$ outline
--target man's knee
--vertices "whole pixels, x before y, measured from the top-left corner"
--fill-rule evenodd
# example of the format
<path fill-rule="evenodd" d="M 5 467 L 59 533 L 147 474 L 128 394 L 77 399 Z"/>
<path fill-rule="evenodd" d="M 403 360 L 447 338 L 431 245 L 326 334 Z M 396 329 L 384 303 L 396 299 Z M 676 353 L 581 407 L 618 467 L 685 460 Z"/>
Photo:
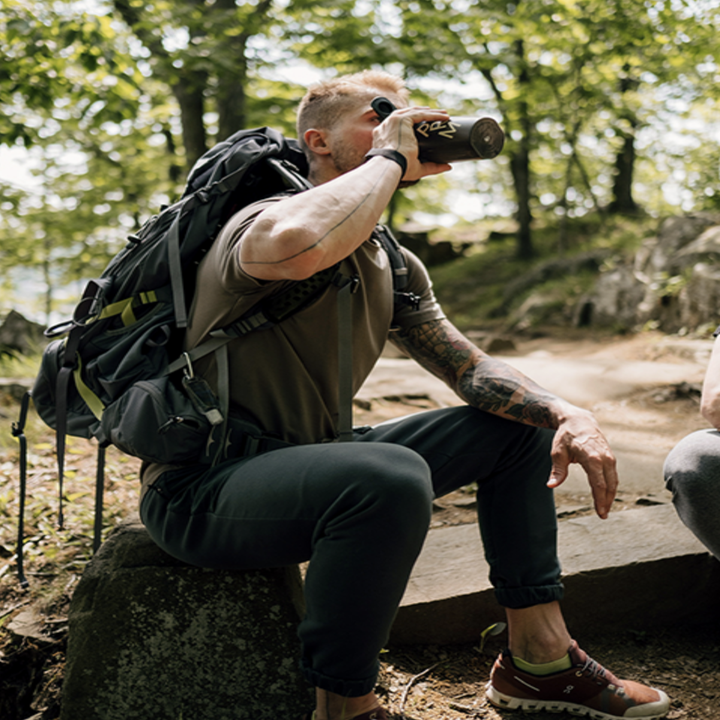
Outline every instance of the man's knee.
<path fill-rule="evenodd" d="M 674 496 L 694 496 L 701 494 L 713 484 L 717 483 L 720 476 L 720 433 L 712 430 L 703 430 L 695 432 L 681 440 L 671 451 L 665 461 L 663 471 L 667 488 L 672 491 Z"/>
<path fill-rule="evenodd" d="M 430 517 L 433 495 L 431 472 L 426 462 L 418 453 L 405 447 L 386 443 L 374 443 L 363 447 L 362 457 L 356 457 L 351 472 L 353 477 L 349 478 L 359 489 L 362 495 L 376 505 L 380 505 L 399 515 L 412 513 Z"/>

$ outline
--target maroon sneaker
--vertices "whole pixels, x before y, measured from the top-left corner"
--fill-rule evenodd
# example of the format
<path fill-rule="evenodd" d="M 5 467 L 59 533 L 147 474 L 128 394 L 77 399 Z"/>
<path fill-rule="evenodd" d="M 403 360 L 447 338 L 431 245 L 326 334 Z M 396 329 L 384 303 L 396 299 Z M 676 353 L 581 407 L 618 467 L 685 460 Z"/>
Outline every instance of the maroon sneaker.
<path fill-rule="evenodd" d="M 572 664 L 570 669 L 545 676 L 537 676 L 519 670 L 515 665 L 509 650 L 505 650 L 495 662 L 486 689 L 488 700 L 499 708 L 513 710 L 560 712 L 565 711 L 575 715 L 585 715 L 594 720 L 615 720 L 626 718 L 658 719 L 664 717 L 669 709 L 669 699 L 663 691 L 645 686 L 637 682 L 620 680 L 592 659 L 573 640 L 569 653 Z"/>

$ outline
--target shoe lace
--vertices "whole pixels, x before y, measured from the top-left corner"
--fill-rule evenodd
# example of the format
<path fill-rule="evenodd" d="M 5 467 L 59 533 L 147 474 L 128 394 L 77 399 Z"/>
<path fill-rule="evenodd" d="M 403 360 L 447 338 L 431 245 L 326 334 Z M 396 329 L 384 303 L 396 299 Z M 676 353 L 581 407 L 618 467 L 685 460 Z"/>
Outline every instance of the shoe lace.
<path fill-rule="evenodd" d="M 586 674 L 590 677 L 596 679 L 596 681 L 606 681 L 606 671 L 604 667 L 587 655 L 584 663 L 579 673 Z"/>

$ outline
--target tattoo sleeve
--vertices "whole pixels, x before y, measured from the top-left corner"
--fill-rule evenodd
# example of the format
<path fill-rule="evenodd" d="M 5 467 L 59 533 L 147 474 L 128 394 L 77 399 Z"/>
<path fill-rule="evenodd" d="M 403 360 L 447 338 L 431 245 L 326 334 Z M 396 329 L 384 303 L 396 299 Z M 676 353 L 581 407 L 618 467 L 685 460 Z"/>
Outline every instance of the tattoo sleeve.
<path fill-rule="evenodd" d="M 557 422 L 553 407 L 559 399 L 504 362 L 492 358 L 475 346 L 447 320 L 437 320 L 418 325 L 394 335 L 393 342 L 428 370 L 448 384 L 462 400 L 479 409 L 527 424 L 540 427 L 557 428 Z"/>

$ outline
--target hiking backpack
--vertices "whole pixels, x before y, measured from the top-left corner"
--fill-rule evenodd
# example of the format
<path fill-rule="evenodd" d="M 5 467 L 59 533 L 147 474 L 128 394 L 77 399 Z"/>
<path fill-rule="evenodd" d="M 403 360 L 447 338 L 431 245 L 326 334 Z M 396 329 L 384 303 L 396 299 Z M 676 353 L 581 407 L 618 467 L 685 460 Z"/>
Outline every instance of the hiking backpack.
<path fill-rule="evenodd" d="M 25 586 L 22 555 L 26 464 L 25 424 L 30 396 L 40 418 L 56 431 L 59 495 L 59 527 L 63 527 L 63 488 L 66 434 L 98 441 L 93 550 L 98 550 L 101 535 L 105 448 L 112 443 L 122 451 L 150 462 L 179 462 L 199 460 L 208 447 L 226 447 L 224 442 L 209 443 L 213 433 L 227 433 L 229 409 L 226 345 L 231 339 L 275 325 L 303 307 L 331 284 L 338 286 L 339 317 L 349 318 L 349 295 L 354 283 L 333 266 L 264 300 L 229 325 L 211 332 L 212 338 L 186 353 L 181 350 L 198 265 L 228 219 L 240 208 L 275 194 L 309 189 L 306 160 L 297 143 L 268 128 L 239 131 L 204 154 L 191 170 L 182 198 L 147 221 L 108 265 L 99 278 L 89 281 L 71 319 L 44 331 L 52 341 L 46 348 L 32 391 L 23 398 L 19 421 L 13 425 L 13 433 L 20 441 L 20 510 L 17 557 L 19 581 Z M 348 439 L 351 432 L 351 382 L 349 321 L 340 322 L 340 439 Z M 386 227 L 375 232 L 390 257 L 396 302 L 415 302 L 419 299 L 403 290 L 408 272 L 398 245 Z M 202 379 L 194 376 L 191 363 L 211 352 L 216 354 L 220 378 L 217 396 Z M 243 425 L 249 455 L 269 440 L 260 429 Z M 224 458 L 204 458 L 212 464 Z"/>

